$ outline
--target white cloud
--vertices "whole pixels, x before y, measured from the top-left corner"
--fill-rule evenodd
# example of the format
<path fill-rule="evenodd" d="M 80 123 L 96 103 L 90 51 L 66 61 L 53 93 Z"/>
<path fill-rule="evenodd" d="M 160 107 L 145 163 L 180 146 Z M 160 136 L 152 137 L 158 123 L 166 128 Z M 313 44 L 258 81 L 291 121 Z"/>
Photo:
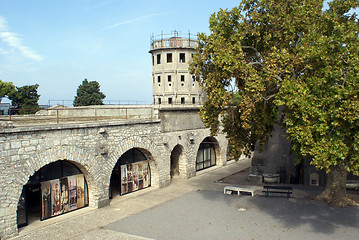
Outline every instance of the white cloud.
<path fill-rule="evenodd" d="M 101 30 L 106 30 L 114 28 L 119 26 L 122 25 L 130 24 L 135 22 L 139 21 L 156 16 L 165 15 L 162 13 L 155 13 L 157 14 L 152 14 L 146 15 L 136 18 L 120 22 L 114 24 L 104 28 Z"/>
<path fill-rule="evenodd" d="M 6 21 L 3 17 L 0 16 L 0 39 L 4 42 L 8 44 L 8 46 L 9 46 L 18 50 L 27 58 L 37 61 L 39 61 L 44 60 L 42 56 L 38 54 L 30 48 L 24 45 L 23 46 L 22 40 L 21 38 L 17 36 L 17 34 L 8 30 L 9 28 Z"/>

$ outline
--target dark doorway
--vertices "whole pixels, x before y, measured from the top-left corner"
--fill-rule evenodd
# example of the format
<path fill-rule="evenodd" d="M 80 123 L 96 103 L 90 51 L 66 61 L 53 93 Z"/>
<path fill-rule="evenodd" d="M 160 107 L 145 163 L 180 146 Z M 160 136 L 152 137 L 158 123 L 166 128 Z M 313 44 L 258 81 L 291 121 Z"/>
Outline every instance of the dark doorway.
<path fill-rule="evenodd" d="M 151 178 L 149 162 L 146 157 L 139 149 L 133 148 L 124 153 L 118 160 L 112 172 L 110 183 L 110 191 L 109 195 L 110 199 L 118 195 L 122 195 L 142 189 L 150 186 L 151 182 Z"/>

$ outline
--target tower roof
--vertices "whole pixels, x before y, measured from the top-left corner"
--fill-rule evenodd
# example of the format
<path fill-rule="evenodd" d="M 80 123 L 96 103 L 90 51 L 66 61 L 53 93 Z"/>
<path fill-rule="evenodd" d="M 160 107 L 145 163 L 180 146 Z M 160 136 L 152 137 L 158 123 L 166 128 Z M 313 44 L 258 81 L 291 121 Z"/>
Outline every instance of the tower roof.
<path fill-rule="evenodd" d="M 186 34 L 181 34 L 181 33 L 177 31 L 173 31 L 172 33 L 166 34 L 161 33 L 160 35 L 152 35 L 151 38 L 151 47 L 150 52 L 160 49 L 182 48 L 189 48 L 194 49 L 196 48 L 198 44 L 198 40 L 196 35 L 194 35 L 189 32 Z"/>

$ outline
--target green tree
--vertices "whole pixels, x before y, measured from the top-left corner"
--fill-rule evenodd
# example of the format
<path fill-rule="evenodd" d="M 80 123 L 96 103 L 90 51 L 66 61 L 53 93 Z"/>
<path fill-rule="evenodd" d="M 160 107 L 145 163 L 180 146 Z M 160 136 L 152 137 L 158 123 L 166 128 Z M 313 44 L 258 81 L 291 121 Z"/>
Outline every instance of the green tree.
<path fill-rule="evenodd" d="M 37 92 L 38 86 L 40 85 L 37 84 L 33 85 L 28 85 L 21 87 L 16 87 L 16 91 L 12 91 L 8 96 L 9 96 L 9 98 L 12 102 L 13 109 L 17 109 L 18 110 L 13 113 L 18 114 L 32 114 L 36 112 L 39 107 L 38 101 L 39 101 L 40 96 Z"/>
<path fill-rule="evenodd" d="M 0 80 L 0 101 L 1 103 L 1 98 L 6 97 L 4 96 L 9 96 L 10 93 L 10 96 L 12 92 L 16 91 L 15 88 L 15 87 L 12 82 L 4 82 Z"/>
<path fill-rule="evenodd" d="M 74 103 L 73 101 L 74 106 L 79 106 L 98 105 L 103 105 L 103 100 L 106 96 L 100 90 L 100 86 L 98 82 L 94 81 L 90 81 L 90 83 L 87 79 L 83 79 L 85 80 L 79 86 L 77 90 L 77 96 L 75 96 Z"/>
<path fill-rule="evenodd" d="M 328 4 L 330 9 L 323 11 L 323 0 L 293 1 L 275 0 L 247 0 L 231 10 L 221 10 L 210 17 L 210 35 L 199 34 L 199 54 L 195 55 L 191 68 L 209 98 L 201 110 L 201 116 L 205 124 L 210 127 L 213 135 L 219 130 L 219 116 L 223 123 L 223 130 L 226 134 L 232 147 L 231 152 L 236 158 L 242 153 L 249 153 L 253 142 L 258 141 L 265 144 L 273 130 L 273 124 L 284 119 L 289 137 L 299 156 L 313 156 L 312 164 L 318 168 L 326 170 L 329 175 L 327 187 L 321 197 L 328 202 L 339 205 L 345 205 L 345 181 L 347 171 L 358 175 L 359 162 L 358 157 L 359 145 L 358 63 L 359 55 L 358 35 L 359 31 L 358 20 L 355 15 L 348 14 L 349 10 L 359 5 L 358 0 L 335 0 Z M 283 111 L 282 118 L 278 119 L 279 106 Z"/>

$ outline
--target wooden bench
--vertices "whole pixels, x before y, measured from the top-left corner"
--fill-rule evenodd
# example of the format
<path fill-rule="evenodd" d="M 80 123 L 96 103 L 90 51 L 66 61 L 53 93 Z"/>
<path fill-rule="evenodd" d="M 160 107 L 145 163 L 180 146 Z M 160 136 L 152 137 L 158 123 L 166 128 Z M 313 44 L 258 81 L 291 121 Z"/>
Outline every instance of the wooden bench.
<path fill-rule="evenodd" d="M 264 192 L 266 197 L 269 197 L 270 193 L 279 194 L 286 194 L 288 199 L 292 193 L 292 187 L 286 186 L 272 186 L 266 185 L 262 187 L 264 188 L 263 192 Z"/>
<path fill-rule="evenodd" d="M 224 188 L 224 194 L 231 194 L 235 192 L 238 194 L 236 195 L 240 195 L 241 191 L 242 192 L 250 193 L 252 197 L 256 195 L 256 190 L 254 189 L 239 187 L 231 186 L 227 186 L 225 187 Z"/>

